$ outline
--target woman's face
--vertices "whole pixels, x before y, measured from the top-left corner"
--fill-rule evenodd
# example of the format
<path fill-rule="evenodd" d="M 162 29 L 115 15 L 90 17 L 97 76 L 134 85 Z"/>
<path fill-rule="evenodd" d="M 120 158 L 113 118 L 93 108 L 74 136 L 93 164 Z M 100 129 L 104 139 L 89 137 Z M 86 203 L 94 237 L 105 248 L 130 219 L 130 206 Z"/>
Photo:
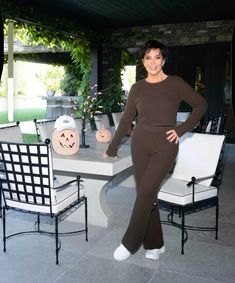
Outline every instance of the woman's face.
<path fill-rule="evenodd" d="M 150 51 L 146 52 L 144 56 L 143 61 L 144 67 L 145 67 L 148 74 L 149 75 L 154 76 L 159 74 L 162 72 L 162 68 L 165 62 L 165 61 L 160 51 L 160 49 L 150 49 Z"/>

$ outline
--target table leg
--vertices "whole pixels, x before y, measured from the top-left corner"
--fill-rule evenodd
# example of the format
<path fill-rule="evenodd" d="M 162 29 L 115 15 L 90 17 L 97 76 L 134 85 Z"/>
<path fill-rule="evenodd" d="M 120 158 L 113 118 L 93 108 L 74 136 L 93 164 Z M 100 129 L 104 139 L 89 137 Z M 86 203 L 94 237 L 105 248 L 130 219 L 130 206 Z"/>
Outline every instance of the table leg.
<path fill-rule="evenodd" d="M 113 214 L 107 202 L 106 193 L 107 195 L 107 186 L 109 182 L 107 180 L 85 179 L 84 180 L 84 185 L 86 189 L 86 195 L 88 199 L 88 222 L 93 225 L 99 225 L 97 226 L 107 227 L 111 225 L 113 218 Z"/>
<path fill-rule="evenodd" d="M 88 224 L 95 225 L 108 228 L 107 227 L 111 225 L 113 218 L 113 214 L 109 207 L 106 199 L 107 189 L 109 182 L 108 180 L 90 179 L 82 177 L 83 182 L 80 184 L 85 188 L 88 201 Z M 83 209 L 79 209 L 75 211 L 75 212 L 68 216 L 67 220 L 75 222 L 84 222 L 84 216 Z"/>
<path fill-rule="evenodd" d="M 124 171 L 114 176 L 105 176 L 107 177 L 96 175 L 92 176 L 81 174 L 81 177 L 83 181 L 81 184 L 85 189 L 88 202 L 88 224 L 104 227 L 108 227 L 112 224 L 113 220 L 113 214 L 107 202 L 107 192 L 110 187 L 115 187 L 130 176 L 132 173 L 132 168 L 129 168 Z M 66 219 L 70 221 L 84 223 L 84 213 L 83 209 L 78 209 L 66 218 Z M 60 178 L 61 183 L 64 183 L 73 177 L 75 177 L 75 173 L 70 172 L 70 177 L 69 174 L 64 175 L 64 172 L 56 171 L 56 176 Z"/>

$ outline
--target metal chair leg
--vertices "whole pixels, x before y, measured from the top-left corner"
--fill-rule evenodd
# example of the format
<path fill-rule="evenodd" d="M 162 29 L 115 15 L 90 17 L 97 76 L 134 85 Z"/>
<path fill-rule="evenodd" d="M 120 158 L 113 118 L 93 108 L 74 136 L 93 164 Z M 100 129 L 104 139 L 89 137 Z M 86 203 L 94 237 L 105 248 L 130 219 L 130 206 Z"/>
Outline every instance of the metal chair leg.
<path fill-rule="evenodd" d="M 85 230 L 86 235 L 85 240 L 88 241 L 88 219 L 87 221 L 88 215 L 87 202 L 87 198 L 85 198 L 85 228 L 86 232 Z"/>
<path fill-rule="evenodd" d="M 171 223 L 173 223 L 174 219 L 173 220 L 174 214 L 174 208 L 175 207 L 171 206 L 171 215 L 170 213 L 171 217 Z"/>
<path fill-rule="evenodd" d="M 56 263 L 58 266 L 59 262 L 58 257 L 59 252 L 58 241 L 58 216 L 55 216 L 55 236 L 56 250 Z"/>
<path fill-rule="evenodd" d="M 5 207 L 3 207 L 3 251 L 6 252 L 6 218 Z"/>
<path fill-rule="evenodd" d="M 181 218 L 182 212 L 182 210 L 179 206 L 179 218 Z"/>
<path fill-rule="evenodd" d="M 215 237 L 216 241 L 218 238 L 218 225 L 219 211 L 219 202 L 217 197 L 216 204 L 216 231 L 215 235 L 216 233 Z"/>
<path fill-rule="evenodd" d="M 40 231 L 40 215 L 38 212 L 37 217 L 37 231 Z"/>
<path fill-rule="evenodd" d="M 184 208 L 182 208 L 181 211 L 181 253 L 183 256 L 184 252 L 184 242 L 185 244 L 184 237 L 185 223 L 185 219 Z"/>
<path fill-rule="evenodd" d="M 2 218 L 2 193 L 0 190 L 0 218 Z"/>

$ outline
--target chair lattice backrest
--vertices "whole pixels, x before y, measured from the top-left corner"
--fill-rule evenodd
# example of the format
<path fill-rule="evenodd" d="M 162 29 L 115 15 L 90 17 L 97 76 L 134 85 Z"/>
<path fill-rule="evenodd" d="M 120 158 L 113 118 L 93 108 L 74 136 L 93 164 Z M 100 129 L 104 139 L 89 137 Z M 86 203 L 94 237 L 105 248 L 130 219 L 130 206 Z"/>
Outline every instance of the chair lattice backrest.
<path fill-rule="evenodd" d="M 201 121 L 201 125 L 198 127 L 197 128 L 196 132 L 203 133 L 217 134 L 220 135 L 224 134 L 226 131 L 225 127 L 226 119 L 226 115 L 223 113 L 220 114 L 215 116 L 210 116 L 204 117 Z"/>
<path fill-rule="evenodd" d="M 224 129 L 225 125 L 226 117 L 224 114 L 222 114 L 218 116 L 213 119 L 211 124 L 210 133 L 215 134 L 222 134 L 224 133 Z"/>
<path fill-rule="evenodd" d="M 200 184 L 207 186 L 210 186 L 214 176 L 220 156 L 225 137 L 224 135 L 215 135 L 196 133 L 187 133 L 180 139 L 179 150 L 176 162 L 172 177 L 176 179 L 190 181 L 193 176 L 197 178 L 204 178 L 212 176 L 212 177 L 201 181 Z"/>
<path fill-rule="evenodd" d="M 42 206 L 49 206 L 51 212 L 51 189 L 53 185 L 53 175 L 51 163 L 51 152 L 48 144 L 30 144 L 18 143 L 0 142 L 0 159 L 3 164 L 3 168 L 1 170 L 5 175 L 4 183 L 2 185 L 2 190 L 6 206 L 7 205 L 12 206 L 12 203 L 21 203 L 30 205 Z"/>

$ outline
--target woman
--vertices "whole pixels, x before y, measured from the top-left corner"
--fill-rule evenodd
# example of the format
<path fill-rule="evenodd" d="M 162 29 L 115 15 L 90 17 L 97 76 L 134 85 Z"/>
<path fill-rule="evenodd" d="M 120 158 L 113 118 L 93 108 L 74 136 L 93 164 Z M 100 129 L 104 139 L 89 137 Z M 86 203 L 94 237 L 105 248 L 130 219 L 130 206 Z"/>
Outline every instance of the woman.
<path fill-rule="evenodd" d="M 145 257 L 151 259 L 159 259 L 159 254 L 165 251 L 158 206 L 156 202 L 157 196 L 160 189 L 161 182 L 169 171 L 176 157 L 178 150 L 179 137 L 188 131 L 190 131 L 195 127 L 206 110 L 207 104 L 203 97 L 184 81 L 179 77 L 165 74 L 162 69 L 168 58 L 168 52 L 166 47 L 161 43 L 155 40 L 151 40 L 145 43 L 142 61 L 147 73 L 147 77 L 134 84 L 131 88 L 125 110 L 115 135 L 104 156 L 105 157 L 113 157 L 117 156 L 118 147 L 122 139 L 127 132 L 132 122 L 136 118 L 136 126 L 132 135 L 131 148 L 133 166 L 137 187 L 137 195 L 129 225 L 125 233 L 121 245 L 114 251 L 114 258 L 119 261 L 125 260 L 139 249 L 142 244 L 146 250 Z M 178 107 L 183 100 L 193 107 L 192 113 L 186 121 L 176 127 L 176 118 Z"/>

